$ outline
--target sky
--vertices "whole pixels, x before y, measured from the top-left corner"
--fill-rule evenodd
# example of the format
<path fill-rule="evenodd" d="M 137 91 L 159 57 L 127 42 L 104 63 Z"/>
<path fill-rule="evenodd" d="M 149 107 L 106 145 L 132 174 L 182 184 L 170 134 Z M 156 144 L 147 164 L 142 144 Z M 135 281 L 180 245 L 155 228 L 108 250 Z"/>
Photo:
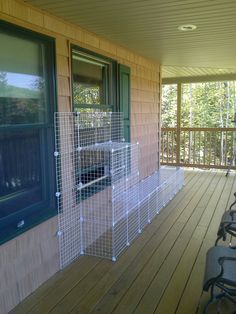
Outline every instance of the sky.
<path fill-rule="evenodd" d="M 11 85 L 17 87 L 30 89 L 37 90 L 35 82 L 39 79 L 39 76 L 26 74 L 21 74 L 17 73 L 7 72 L 7 76 L 6 77 L 8 86 L 9 85 Z"/>

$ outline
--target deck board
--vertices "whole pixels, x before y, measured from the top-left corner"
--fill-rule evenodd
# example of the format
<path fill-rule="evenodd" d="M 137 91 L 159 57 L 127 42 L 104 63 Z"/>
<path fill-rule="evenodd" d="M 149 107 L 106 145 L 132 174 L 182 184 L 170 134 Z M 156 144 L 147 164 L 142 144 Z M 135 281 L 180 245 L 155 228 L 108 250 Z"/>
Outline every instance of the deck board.
<path fill-rule="evenodd" d="M 170 211 L 170 215 L 163 222 L 160 226 L 160 228 L 156 229 L 155 234 L 149 241 L 136 257 L 134 261 L 129 265 L 126 270 L 122 269 L 122 275 L 119 279 L 116 273 L 114 279 L 116 280 L 108 292 L 103 298 L 104 307 L 99 305 L 97 309 L 96 306 L 93 312 L 100 310 L 100 307 L 104 308 L 107 313 L 111 312 L 113 308 L 119 301 L 126 292 L 129 287 L 150 258 L 161 244 L 166 236 L 171 237 L 175 240 L 176 235 L 172 236 L 172 233 L 168 233 L 169 230 L 174 223 L 176 218 L 179 211 L 174 210 L 173 206 L 171 206 L 161 213 L 163 215 L 157 218 L 163 218 Z M 178 206 L 181 211 L 183 207 L 184 209 L 183 203 L 181 206 L 181 202 L 184 203 L 180 195 L 178 195 L 175 202 L 174 206 Z M 77 310 L 85 310 L 87 302 L 87 300 L 83 300 L 83 304 L 79 304 L 77 307 Z M 128 261 L 125 256 L 125 262 L 128 266 L 129 263 L 129 259 Z M 100 291 L 99 287 L 95 287 L 94 290 L 96 289 Z M 135 296 L 137 296 L 137 290 L 135 290 Z M 152 225 L 152 224 L 148 226 L 147 231 Z M 176 225 L 174 229 L 178 228 L 176 223 Z M 110 273 L 108 275 L 111 280 Z M 156 267 L 155 262 L 153 267 Z M 191 193 L 187 195 L 190 197 Z M 181 230 L 180 226 L 178 230 Z M 127 307 L 125 311 L 128 311 Z M 168 242 L 171 244 L 171 241 Z"/>
<path fill-rule="evenodd" d="M 184 253 L 182 258 L 175 271 L 175 272 L 170 281 L 167 288 L 164 293 L 155 313 L 174 313 L 176 310 L 184 292 L 193 269 L 203 241 L 207 231 L 208 226 L 210 222 L 217 204 L 221 196 L 222 186 L 225 180 L 223 176 L 217 176 L 218 181 L 211 185 L 211 190 L 214 189 L 212 194 L 207 193 L 203 196 L 208 199 L 208 203 L 206 205 L 190 241 Z M 192 305 L 195 301 L 195 307 L 198 305 L 199 295 L 196 294 L 196 286 L 195 284 L 194 294 L 187 297 L 191 297 L 191 301 Z M 183 309 L 179 312 L 186 313 L 191 313 L 192 309 Z M 201 289 L 202 278 L 201 278 L 198 285 Z M 188 301 L 189 304 L 189 298 Z"/>
<path fill-rule="evenodd" d="M 167 257 L 161 268 L 149 287 L 148 288 L 140 303 L 138 304 L 136 312 L 139 313 L 150 313 L 154 312 L 157 305 L 160 301 L 164 292 L 174 273 L 178 264 L 185 251 L 185 250 L 189 243 L 207 202 L 209 190 L 212 192 L 213 188 L 216 183 L 216 175 L 214 176 L 208 176 L 203 179 L 205 179 L 202 185 L 201 185 L 191 201 L 188 205 L 185 212 L 179 218 L 184 224 L 183 228 Z M 203 174 L 206 176 L 206 173 Z"/>
<path fill-rule="evenodd" d="M 185 170 L 185 186 L 132 244 L 120 257 L 116 263 L 94 257 L 82 257 L 64 270 L 55 275 L 12 311 L 12 313 L 108 313 L 170 313 L 186 314 L 198 312 L 198 314 L 203 313 L 203 308 L 208 297 L 207 293 L 202 294 L 202 283 L 206 252 L 214 243 L 219 222 L 222 214 L 233 200 L 233 194 L 236 189 L 236 179 L 234 171 L 226 178 L 224 172 L 219 171 Z M 221 307 L 222 313 L 231 313 L 233 307 L 222 301 Z M 208 313 L 214 313 L 216 305 L 213 305 Z"/>
<path fill-rule="evenodd" d="M 187 193 L 189 197 L 183 198 L 182 202 L 175 211 L 173 211 L 168 220 L 162 226 L 162 230 L 168 233 L 161 242 L 160 246 L 156 250 L 154 255 L 150 257 L 148 263 L 145 264 L 144 267 L 128 291 L 126 292 L 124 297 L 118 305 L 116 312 L 124 312 L 126 308 L 128 312 L 134 311 L 137 306 L 140 311 L 151 311 L 151 306 L 154 301 L 155 303 L 164 285 L 161 285 L 161 289 L 155 289 L 155 301 L 150 294 L 154 291 L 147 290 L 151 284 L 156 285 L 151 281 L 155 280 L 155 276 L 157 276 L 157 286 L 162 273 L 161 270 L 167 260 L 168 254 L 171 252 L 175 245 L 178 246 L 178 238 L 180 242 L 185 241 L 184 237 L 179 238 L 183 229 L 184 229 L 186 219 L 191 216 L 191 212 L 192 208 L 190 206 L 191 202 L 196 199 L 196 194 L 193 189 Z M 197 180 L 203 183 L 203 178 L 201 177 Z M 166 274 L 162 274 L 164 278 L 167 278 Z M 177 255 L 179 251 L 177 248 Z M 146 301 L 143 300 L 144 297 Z"/>

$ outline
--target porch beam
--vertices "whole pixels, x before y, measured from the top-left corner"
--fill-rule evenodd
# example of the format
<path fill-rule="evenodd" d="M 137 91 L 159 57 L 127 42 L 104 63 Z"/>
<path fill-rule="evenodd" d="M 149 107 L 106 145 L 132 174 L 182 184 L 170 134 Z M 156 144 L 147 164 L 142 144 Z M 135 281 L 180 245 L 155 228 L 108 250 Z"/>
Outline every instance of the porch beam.
<path fill-rule="evenodd" d="M 236 74 L 227 74 L 223 75 L 218 75 L 204 76 L 186 77 L 180 77 L 166 78 L 162 78 L 162 84 L 170 84 L 189 83 L 199 83 L 203 82 L 220 81 L 235 81 L 236 79 Z"/>

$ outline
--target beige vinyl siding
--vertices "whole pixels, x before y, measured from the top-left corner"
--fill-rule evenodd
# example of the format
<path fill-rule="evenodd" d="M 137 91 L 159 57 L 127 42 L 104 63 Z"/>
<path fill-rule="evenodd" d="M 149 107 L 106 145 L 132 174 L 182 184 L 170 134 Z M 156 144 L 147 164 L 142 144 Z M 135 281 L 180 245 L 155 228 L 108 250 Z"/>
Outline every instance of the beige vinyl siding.
<path fill-rule="evenodd" d="M 115 44 L 97 36 L 77 26 L 68 23 L 20 1 L 10 0 L 0 0 L 0 18 L 13 24 L 56 38 L 56 59 L 58 106 L 58 111 L 71 111 L 70 48 L 71 43 L 111 58 L 131 68 L 131 141 L 140 143 L 140 177 L 145 177 L 149 175 L 159 167 L 159 144 L 160 96 L 160 69 L 159 65 Z M 0 275 L 2 279 L 0 285 L 0 312 L 5 313 L 10 310 L 51 276 L 59 270 L 58 245 L 56 235 L 58 218 L 54 217 L 12 240 L 0 246 Z"/>

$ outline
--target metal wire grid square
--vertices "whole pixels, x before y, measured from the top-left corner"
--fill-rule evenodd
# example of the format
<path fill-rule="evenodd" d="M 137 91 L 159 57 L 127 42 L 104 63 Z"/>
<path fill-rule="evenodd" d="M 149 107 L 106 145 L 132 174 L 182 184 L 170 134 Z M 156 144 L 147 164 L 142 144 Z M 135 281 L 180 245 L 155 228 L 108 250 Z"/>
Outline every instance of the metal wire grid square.
<path fill-rule="evenodd" d="M 184 173 L 181 168 L 165 167 L 161 167 L 160 169 L 148 177 L 142 180 L 139 184 L 139 199 L 140 209 L 139 207 L 140 215 L 140 230 L 142 230 L 147 224 L 151 222 L 156 215 L 171 201 L 178 191 L 182 188 L 184 181 Z"/>
<path fill-rule="evenodd" d="M 134 166 L 131 159 L 134 155 L 131 144 L 123 142 L 123 117 L 121 113 L 55 113 L 56 149 L 55 153 L 57 173 L 57 187 L 59 238 L 61 268 L 65 267 L 68 263 L 82 254 L 88 254 L 110 258 L 114 258 L 114 231 L 116 226 L 121 223 L 127 212 L 127 202 L 125 198 L 128 194 L 124 192 L 128 185 L 127 176 L 132 177 Z M 135 173 L 136 177 L 138 173 L 138 163 Z M 121 235 L 117 234 L 116 238 L 121 240 Z M 138 162 L 138 154 L 134 161 Z M 114 207 L 111 202 L 117 203 Z"/>
<path fill-rule="evenodd" d="M 183 173 L 182 169 L 165 168 L 161 169 L 142 181 L 139 181 L 138 150 L 138 144 L 125 143 L 123 137 L 123 117 L 121 113 L 55 113 L 56 149 L 55 153 L 57 173 L 58 220 L 59 230 L 60 263 L 62 268 L 83 253 L 116 260 L 122 252 L 135 238 L 141 231 L 170 200 L 183 185 Z"/>
<path fill-rule="evenodd" d="M 119 112 L 89 112 L 91 113 L 83 112 L 74 112 L 75 120 L 78 131 L 78 147 L 87 147 L 90 145 L 95 145 L 100 143 L 119 142 L 124 141 L 123 113 Z"/>
<path fill-rule="evenodd" d="M 77 162 L 78 156 L 74 152 L 75 142 L 76 144 L 74 117 L 70 114 L 59 114 L 55 113 L 55 134 L 56 150 L 54 154 L 56 159 L 57 187 L 57 193 L 56 193 L 58 205 L 58 224 L 60 267 L 63 268 L 79 256 L 81 252 L 81 242 L 80 211 L 76 198 L 75 179 L 75 173 L 73 165 Z"/>
<path fill-rule="evenodd" d="M 111 167 L 113 175 L 112 178 L 112 201 L 113 223 L 113 253 L 112 260 L 116 260 L 120 254 L 130 243 L 138 232 L 138 212 L 139 196 L 138 185 L 139 179 L 138 156 L 138 144 L 124 143 L 120 148 L 113 151 L 111 162 Z"/>

